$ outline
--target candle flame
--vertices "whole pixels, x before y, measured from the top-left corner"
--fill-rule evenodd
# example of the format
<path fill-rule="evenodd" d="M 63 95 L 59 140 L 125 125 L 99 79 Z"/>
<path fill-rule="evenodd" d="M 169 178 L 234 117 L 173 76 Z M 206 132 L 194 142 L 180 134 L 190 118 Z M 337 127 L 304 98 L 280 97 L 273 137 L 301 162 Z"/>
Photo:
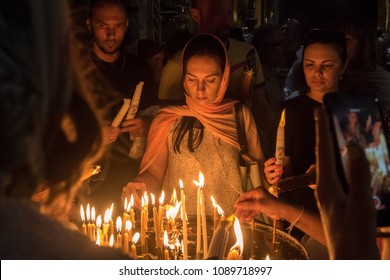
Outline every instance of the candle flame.
<path fill-rule="evenodd" d="M 107 208 L 104 216 L 104 223 L 109 223 L 110 219 L 111 219 L 111 215 L 110 210 L 111 209 Z"/>
<path fill-rule="evenodd" d="M 121 232 L 122 226 L 122 220 L 120 216 L 118 216 L 116 222 L 116 227 L 117 231 L 120 235 Z"/>
<path fill-rule="evenodd" d="M 96 220 L 96 225 L 99 229 L 102 225 L 102 219 L 101 215 L 99 215 Z"/>
<path fill-rule="evenodd" d="M 153 193 L 151 193 L 150 195 L 151 197 L 151 201 L 154 208 L 155 205 L 155 197 Z"/>
<path fill-rule="evenodd" d="M 134 196 L 135 195 L 131 194 L 130 199 L 130 208 L 133 208 L 134 206 L 134 202 L 135 204 L 134 200 Z"/>
<path fill-rule="evenodd" d="M 132 243 L 135 244 L 137 243 L 140 237 L 140 233 L 138 232 L 136 232 L 133 237 L 132 239 Z"/>
<path fill-rule="evenodd" d="M 128 212 L 127 206 L 128 208 L 128 202 L 127 197 L 125 197 L 124 204 L 124 211 L 127 212 Z"/>
<path fill-rule="evenodd" d="M 241 257 L 243 252 L 244 247 L 243 238 L 241 229 L 239 221 L 235 216 L 234 226 L 234 230 L 236 237 L 237 241 L 236 242 L 232 247 L 230 250 L 231 251 L 236 248 L 239 250 L 240 254 Z"/>
<path fill-rule="evenodd" d="M 164 203 L 165 197 L 165 193 L 163 190 L 159 199 L 160 206 L 161 205 L 165 204 Z"/>
<path fill-rule="evenodd" d="M 125 225 L 125 229 L 128 233 L 132 228 L 132 222 L 128 220 L 127 220 Z"/>
<path fill-rule="evenodd" d="M 112 233 L 109 240 L 109 247 L 113 247 L 114 245 L 114 236 Z"/>
<path fill-rule="evenodd" d="M 212 201 L 212 204 L 214 208 L 217 208 L 217 211 L 220 216 L 224 216 L 224 212 L 220 206 L 216 203 L 216 201 L 213 196 L 210 196 Z"/>
<path fill-rule="evenodd" d="M 92 207 L 91 214 L 91 220 L 94 224 L 95 221 L 96 213 L 95 207 Z"/>
<path fill-rule="evenodd" d="M 148 207 L 149 203 L 149 200 L 147 192 L 145 190 L 143 197 L 144 197 L 144 201 L 145 205 L 143 206 Z"/>
<path fill-rule="evenodd" d="M 176 202 L 176 205 L 174 206 L 170 206 L 166 212 L 166 215 L 167 219 L 172 220 L 174 220 L 176 217 L 179 211 L 181 206 L 181 202 Z"/>
<path fill-rule="evenodd" d="M 200 170 L 199 175 L 199 183 L 201 188 L 205 187 L 204 186 L 204 176 L 202 172 Z"/>
<path fill-rule="evenodd" d="M 184 189 L 183 181 L 180 179 L 179 178 L 179 183 L 180 189 Z"/>
<path fill-rule="evenodd" d="M 267 255 L 265 259 L 266 260 L 270 260 L 270 258 L 268 254 Z"/>
<path fill-rule="evenodd" d="M 112 203 L 110 209 L 110 221 L 112 219 L 112 215 L 113 211 L 114 203 Z"/>
<path fill-rule="evenodd" d="M 198 187 L 203 189 L 204 185 L 204 176 L 202 172 L 200 170 L 199 175 L 199 181 L 193 180 L 193 183 Z"/>
<path fill-rule="evenodd" d="M 83 223 L 84 225 L 85 221 L 85 218 L 84 209 L 82 205 L 80 205 L 80 216 Z"/>
<path fill-rule="evenodd" d="M 164 238 L 163 236 L 164 243 L 164 247 L 168 247 L 169 243 L 168 245 L 168 235 L 166 230 L 164 230 Z"/>
<path fill-rule="evenodd" d="M 143 195 L 141 198 L 141 203 L 142 209 L 145 205 L 145 200 Z"/>
<path fill-rule="evenodd" d="M 285 109 L 283 109 L 280 120 L 279 125 L 280 127 L 284 127 L 286 122 L 285 119 Z"/>
<path fill-rule="evenodd" d="M 90 220 L 90 205 L 88 202 L 86 209 L 86 218 L 89 224 Z"/>
<path fill-rule="evenodd" d="M 173 188 L 172 197 L 171 198 L 171 202 L 172 204 L 176 204 L 177 200 L 177 197 L 176 188 Z"/>

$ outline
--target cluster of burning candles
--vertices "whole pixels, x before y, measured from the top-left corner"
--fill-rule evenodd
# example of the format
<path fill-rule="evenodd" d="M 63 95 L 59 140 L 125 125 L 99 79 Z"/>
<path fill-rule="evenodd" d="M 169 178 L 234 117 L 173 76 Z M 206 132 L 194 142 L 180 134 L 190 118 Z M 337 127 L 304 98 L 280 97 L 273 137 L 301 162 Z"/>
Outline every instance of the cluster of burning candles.
<path fill-rule="evenodd" d="M 157 208 L 155 201 L 155 196 L 150 194 L 152 208 L 149 207 L 149 195 L 145 192 L 142 197 L 142 208 L 140 211 L 140 219 L 137 221 L 135 217 L 134 204 L 134 198 L 132 195 L 129 201 L 125 198 L 122 216 L 118 216 L 115 225 L 112 216 L 114 204 L 104 212 L 104 220 L 100 215 L 96 217 L 96 209 L 88 204 L 85 211 L 83 205 L 80 206 L 80 212 L 82 224 L 81 229 L 83 233 L 99 246 L 107 246 L 119 248 L 126 254 L 138 259 L 146 259 L 150 257 L 148 246 L 148 239 L 154 231 L 155 239 L 155 247 L 156 257 L 167 260 L 172 259 L 181 259 L 185 260 L 189 259 L 188 244 L 188 221 L 186 211 L 186 206 L 183 182 L 179 179 L 180 191 L 180 201 L 177 200 L 176 191 L 174 189 L 170 203 L 164 204 L 165 194 L 163 191 L 159 199 L 160 204 Z M 197 200 L 196 243 L 196 259 L 207 259 L 211 252 L 208 252 L 207 225 L 205 209 L 205 199 L 203 194 L 204 182 L 204 175 L 200 172 L 198 181 L 194 180 L 194 184 L 198 187 Z M 240 224 L 236 218 L 234 224 L 234 231 L 236 235 L 237 241 L 230 250 L 226 259 L 242 259 L 243 245 L 243 239 Z M 215 233 L 219 223 L 225 220 L 224 213 L 220 206 L 217 204 L 215 199 L 211 196 L 210 198 L 214 208 L 213 221 L 213 233 Z M 181 214 L 180 216 L 181 224 L 181 232 L 178 225 L 176 217 L 180 210 Z M 151 210 L 153 217 L 149 219 L 149 210 Z"/>

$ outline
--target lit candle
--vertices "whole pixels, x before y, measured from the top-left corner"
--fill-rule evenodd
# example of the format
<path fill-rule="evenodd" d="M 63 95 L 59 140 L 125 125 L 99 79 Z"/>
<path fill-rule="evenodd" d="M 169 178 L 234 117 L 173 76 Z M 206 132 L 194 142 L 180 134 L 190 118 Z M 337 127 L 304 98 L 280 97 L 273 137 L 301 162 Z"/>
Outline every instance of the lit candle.
<path fill-rule="evenodd" d="M 242 232 L 240 226 L 239 220 L 235 217 L 234 226 L 234 230 L 236 237 L 237 241 L 236 242 L 232 247 L 229 252 L 227 258 L 229 260 L 242 260 L 243 244 L 243 239 Z"/>
<path fill-rule="evenodd" d="M 113 211 L 114 203 L 112 203 L 110 208 L 109 211 L 109 235 L 114 234 L 115 234 L 115 225 L 113 219 L 112 221 L 112 217 Z"/>
<path fill-rule="evenodd" d="M 91 224 L 91 215 L 90 204 L 88 203 L 86 208 L 86 212 L 87 226 L 87 233 L 88 237 L 92 240 L 92 236 L 91 229 L 92 231 Z"/>
<path fill-rule="evenodd" d="M 100 246 L 101 242 L 101 231 L 97 231 L 96 245 Z"/>
<path fill-rule="evenodd" d="M 80 215 L 82 222 L 82 233 L 85 235 L 87 235 L 87 228 L 85 222 L 85 218 L 84 209 L 82 205 L 80 205 Z"/>
<path fill-rule="evenodd" d="M 92 207 L 91 214 L 91 240 L 94 241 L 96 240 L 96 223 L 95 225 L 96 217 L 96 212 L 95 207 Z"/>
<path fill-rule="evenodd" d="M 186 209 L 185 200 L 185 196 L 183 183 L 181 179 L 179 179 L 179 183 L 181 191 L 181 215 L 182 223 L 183 243 L 183 260 L 187 260 L 188 258 L 188 249 L 187 251 L 188 245 L 188 241 L 187 222 Z"/>
<path fill-rule="evenodd" d="M 109 243 L 109 247 L 113 247 L 114 245 L 114 234 L 111 234 L 110 236 Z"/>
<path fill-rule="evenodd" d="M 132 238 L 131 254 L 134 259 L 138 258 L 137 257 L 136 244 L 140 236 L 139 232 L 136 232 L 134 235 L 133 240 Z"/>
<path fill-rule="evenodd" d="M 132 225 L 130 221 L 126 221 L 125 230 L 123 240 L 123 250 L 125 254 L 128 254 L 129 250 L 129 233 L 132 227 Z"/>
<path fill-rule="evenodd" d="M 145 246 L 145 212 L 144 203 L 145 205 L 144 197 L 141 198 L 142 203 L 141 216 L 140 225 L 140 229 L 141 247 Z"/>
<path fill-rule="evenodd" d="M 116 247 L 122 249 L 122 237 L 121 233 L 122 229 L 122 220 L 120 216 L 118 216 L 116 222 L 117 234 Z"/>
<path fill-rule="evenodd" d="M 211 198 L 212 204 L 214 208 L 213 215 L 213 230 L 215 231 L 217 227 L 218 221 L 218 214 L 217 205 L 215 200 L 213 196 L 209 197 Z"/>
<path fill-rule="evenodd" d="M 102 220 L 101 215 L 99 215 L 96 220 L 96 236 L 97 236 L 96 240 L 96 244 L 100 246 L 102 242 L 102 232 L 101 228 L 102 224 Z"/>
<path fill-rule="evenodd" d="M 168 244 L 168 235 L 166 229 L 164 232 L 164 260 L 169 260 Z"/>
<path fill-rule="evenodd" d="M 144 226 L 146 233 L 148 230 L 149 213 L 149 198 L 147 193 L 145 190 L 144 195 L 144 201 L 145 215 Z"/>
<path fill-rule="evenodd" d="M 108 209 L 106 209 L 105 215 L 104 215 L 102 235 L 101 236 L 101 244 L 102 246 L 106 246 L 108 244 L 108 240 L 110 224 L 109 225 L 110 219 L 110 210 Z"/>
<path fill-rule="evenodd" d="M 158 224 L 158 220 L 157 209 L 155 205 L 155 198 L 154 194 L 151 194 L 151 198 L 153 207 L 153 218 L 154 226 L 155 236 L 156 248 L 161 248 L 160 239 L 160 230 Z"/>
<path fill-rule="evenodd" d="M 200 197 L 200 184 L 195 180 L 193 180 L 194 184 L 198 187 L 197 190 L 197 233 L 196 238 L 197 236 L 196 247 L 196 259 L 201 259 L 201 216 Z"/>
<path fill-rule="evenodd" d="M 129 204 L 127 198 L 127 196 L 124 201 L 124 211 L 122 217 L 122 232 L 126 231 L 125 230 L 126 222 L 128 220 L 130 220 L 130 215 L 128 213 L 128 208 Z"/>
<path fill-rule="evenodd" d="M 200 199 L 202 221 L 202 225 L 203 245 L 203 255 L 205 259 L 208 254 L 208 248 L 207 231 L 206 214 L 205 207 L 205 203 L 203 190 L 204 186 L 204 177 L 202 173 L 200 172 L 199 176 L 200 190 Z"/>
<path fill-rule="evenodd" d="M 158 225 L 160 230 L 162 229 L 163 221 L 164 209 L 164 205 L 165 193 L 163 190 L 159 199 L 159 203 L 160 203 L 158 210 Z"/>
<path fill-rule="evenodd" d="M 130 197 L 130 202 L 128 206 L 129 210 L 126 212 L 130 213 L 130 220 L 134 228 L 136 226 L 135 219 L 134 205 L 134 196 L 132 193 Z"/>

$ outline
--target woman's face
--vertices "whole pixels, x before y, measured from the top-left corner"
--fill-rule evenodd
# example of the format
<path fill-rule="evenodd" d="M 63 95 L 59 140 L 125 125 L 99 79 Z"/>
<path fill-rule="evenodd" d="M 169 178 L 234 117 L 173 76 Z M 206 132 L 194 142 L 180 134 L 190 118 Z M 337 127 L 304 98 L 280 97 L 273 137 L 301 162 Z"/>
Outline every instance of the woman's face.
<path fill-rule="evenodd" d="M 319 92 L 325 94 L 325 93 L 338 90 L 338 83 L 344 68 L 342 60 L 339 54 L 331 44 L 325 44 L 315 43 L 308 46 L 305 50 L 303 62 L 303 66 L 306 82 L 312 92 Z"/>
<path fill-rule="evenodd" d="M 215 56 L 203 55 L 199 55 L 191 57 L 188 61 L 186 68 L 186 72 L 184 80 L 184 86 L 189 96 L 194 99 L 197 104 L 202 105 L 207 105 L 213 102 L 216 97 L 221 84 L 222 78 L 223 73 L 221 68 L 219 59 Z"/>

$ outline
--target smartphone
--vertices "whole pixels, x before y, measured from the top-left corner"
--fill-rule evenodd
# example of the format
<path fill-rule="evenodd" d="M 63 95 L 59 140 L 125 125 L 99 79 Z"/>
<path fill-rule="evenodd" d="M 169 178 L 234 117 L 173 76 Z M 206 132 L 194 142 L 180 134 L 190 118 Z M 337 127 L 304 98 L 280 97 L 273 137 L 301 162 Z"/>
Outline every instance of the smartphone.
<path fill-rule="evenodd" d="M 312 172 L 300 175 L 292 176 L 281 180 L 276 183 L 278 188 L 279 188 L 278 193 L 282 193 L 291 191 L 307 187 L 312 184 L 316 184 L 316 175 L 314 171 Z"/>
<path fill-rule="evenodd" d="M 388 134 L 380 107 L 380 102 L 377 96 L 359 93 L 352 93 L 346 94 L 338 92 L 333 92 L 325 95 L 323 102 L 329 116 L 332 135 L 335 144 L 336 164 L 339 177 L 344 187 L 344 191 L 348 194 L 348 181 L 349 183 L 347 144 L 352 141 L 360 145 L 364 150 L 369 163 L 371 178 L 371 187 L 373 191 L 373 200 L 377 213 L 377 227 L 390 226 L 390 166 L 388 142 Z"/>

